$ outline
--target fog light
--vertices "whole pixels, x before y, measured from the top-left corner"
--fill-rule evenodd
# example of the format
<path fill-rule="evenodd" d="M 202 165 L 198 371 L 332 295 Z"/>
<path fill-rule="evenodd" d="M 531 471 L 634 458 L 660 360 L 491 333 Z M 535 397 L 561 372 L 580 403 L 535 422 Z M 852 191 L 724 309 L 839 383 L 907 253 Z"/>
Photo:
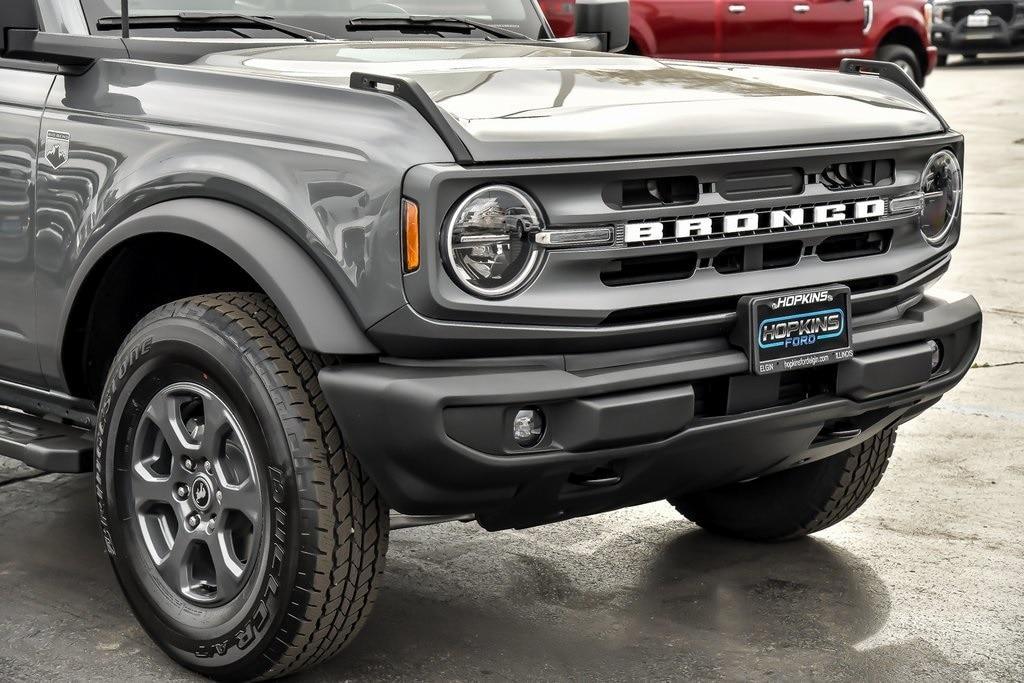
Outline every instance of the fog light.
<path fill-rule="evenodd" d="M 933 373 L 938 369 L 942 360 L 942 346 L 935 340 L 928 340 L 927 344 L 931 351 L 931 369 Z"/>
<path fill-rule="evenodd" d="M 513 438 L 520 447 L 529 448 L 538 444 L 543 436 L 545 427 L 545 421 L 543 413 L 539 410 L 533 409 L 522 409 L 516 414 L 513 426 Z"/>

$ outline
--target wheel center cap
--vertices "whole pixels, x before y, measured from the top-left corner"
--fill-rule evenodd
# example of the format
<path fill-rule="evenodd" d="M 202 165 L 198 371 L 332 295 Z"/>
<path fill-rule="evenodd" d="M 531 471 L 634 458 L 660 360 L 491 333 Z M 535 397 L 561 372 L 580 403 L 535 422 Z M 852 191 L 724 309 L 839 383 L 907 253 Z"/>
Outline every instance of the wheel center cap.
<path fill-rule="evenodd" d="M 191 498 L 196 507 L 204 511 L 209 508 L 213 499 L 213 486 L 209 479 L 201 474 L 193 483 L 191 489 Z"/>

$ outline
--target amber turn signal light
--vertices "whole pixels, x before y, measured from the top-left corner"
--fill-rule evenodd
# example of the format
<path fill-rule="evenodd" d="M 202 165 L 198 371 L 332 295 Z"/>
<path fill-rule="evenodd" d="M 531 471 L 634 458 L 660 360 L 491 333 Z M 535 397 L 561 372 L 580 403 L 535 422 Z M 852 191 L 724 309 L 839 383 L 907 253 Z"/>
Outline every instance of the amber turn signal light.
<path fill-rule="evenodd" d="M 404 247 L 404 266 L 407 273 L 416 271 L 420 266 L 419 221 L 419 207 L 413 200 L 403 199 L 402 204 L 403 237 Z"/>

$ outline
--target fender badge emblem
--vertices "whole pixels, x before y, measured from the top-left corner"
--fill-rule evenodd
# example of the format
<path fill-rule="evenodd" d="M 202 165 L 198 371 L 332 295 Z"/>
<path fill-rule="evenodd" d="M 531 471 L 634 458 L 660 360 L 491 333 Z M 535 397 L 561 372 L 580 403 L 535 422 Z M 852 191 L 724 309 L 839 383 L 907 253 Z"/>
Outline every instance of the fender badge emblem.
<path fill-rule="evenodd" d="M 45 157 L 53 169 L 56 169 L 63 165 L 69 158 L 70 144 L 71 137 L 69 133 L 51 130 L 46 132 L 45 153 Z"/>

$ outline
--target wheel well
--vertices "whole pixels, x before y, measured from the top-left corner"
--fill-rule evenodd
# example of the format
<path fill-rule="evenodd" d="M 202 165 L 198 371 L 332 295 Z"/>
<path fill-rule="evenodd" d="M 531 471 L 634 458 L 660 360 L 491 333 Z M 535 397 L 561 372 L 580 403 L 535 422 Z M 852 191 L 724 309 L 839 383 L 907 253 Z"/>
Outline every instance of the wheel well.
<path fill-rule="evenodd" d="M 916 55 L 922 73 L 927 69 L 928 59 L 926 49 L 915 30 L 906 26 L 900 26 L 894 28 L 887 33 L 879 44 L 879 48 L 884 45 L 895 44 L 903 45 L 910 48 Z"/>
<path fill-rule="evenodd" d="M 62 363 L 66 382 L 72 395 L 98 401 L 110 365 L 121 344 L 132 328 L 150 311 L 169 302 L 199 294 L 224 291 L 262 291 L 250 275 L 223 253 L 195 239 L 167 233 L 140 235 L 114 248 L 95 265 L 78 292 L 66 326 L 62 348 Z"/>

